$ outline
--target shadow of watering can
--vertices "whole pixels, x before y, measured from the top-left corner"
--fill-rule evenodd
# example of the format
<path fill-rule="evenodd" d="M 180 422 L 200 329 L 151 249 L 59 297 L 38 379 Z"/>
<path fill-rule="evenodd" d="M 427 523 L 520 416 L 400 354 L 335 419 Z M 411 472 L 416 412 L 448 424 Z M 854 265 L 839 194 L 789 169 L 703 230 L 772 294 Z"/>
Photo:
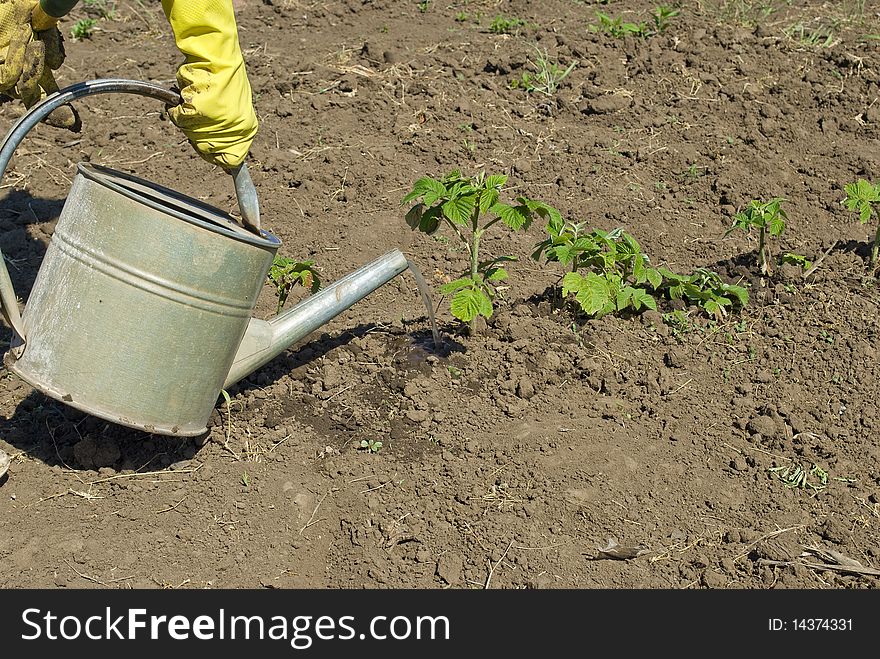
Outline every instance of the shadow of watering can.
<path fill-rule="evenodd" d="M 44 394 L 91 414 L 125 426 L 166 435 L 193 436 L 203 433 L 221 392 L 271 359 L 409 267 L 402 252 L 394 250 L 337 281 L 283 313 L 267 321 L 250 317 L 281 241 L 263 230 L 258 234 L 245 230 L 228 214 L 178 192 L 102 166 L 80 163 L 24 311 L 20 311 L 5 262 L 0 252 L 0 298 L 3 314 L 14 332 L 4 363 L 9 369 Z M 47 97 L 16 122 L 0 147 L 0 181 L 12 154 L 27 132 L 60 105 L 91 94 L 123 92 L 153 97 L 172 105 L 179 103 L 177 94 L 159 86 L 139 81 L 107 79 L 79 83 Z M 260 225 L 255 191 L 244 166 L 235 179 L 241 214 Z"/>

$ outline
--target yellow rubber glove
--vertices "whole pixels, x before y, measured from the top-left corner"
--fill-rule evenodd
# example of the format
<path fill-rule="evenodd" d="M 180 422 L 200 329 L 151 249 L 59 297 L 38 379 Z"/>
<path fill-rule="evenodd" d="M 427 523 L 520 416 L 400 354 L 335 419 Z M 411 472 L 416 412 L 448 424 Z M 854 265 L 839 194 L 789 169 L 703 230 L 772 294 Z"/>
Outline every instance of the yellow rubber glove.
<path fill-rule="evenodd" d="M 178 69 L 177 78 L 183 100 L 181 105 L 169 109 L 170 118 L 185 134 L 195 149 L 203 158 L 228 170 L 234 168 L 243 162 L 258 130 L 258 121 L 254 110 L 251 90 L 238 40 L 237 26 L 231 0 L 162 0 L 162 7 L 170 23 L 178 49 L 185 55 L 185 63 Z"/>
<path fill-rule="evenodd" d="M 62 36 L 56 25 L 57 19 L 45 13 L 36 0 L 0 0 L 0 93 L 11 98 L 21 99 L 28 109 L 50 94 L 59 90 L 52 71 L 60 68 L 65 56 Z M 71 105 L 66 105 L 58 108 L 45 119 L 46 123 L 77 132 L 81 127 L 79 116 Z"/>

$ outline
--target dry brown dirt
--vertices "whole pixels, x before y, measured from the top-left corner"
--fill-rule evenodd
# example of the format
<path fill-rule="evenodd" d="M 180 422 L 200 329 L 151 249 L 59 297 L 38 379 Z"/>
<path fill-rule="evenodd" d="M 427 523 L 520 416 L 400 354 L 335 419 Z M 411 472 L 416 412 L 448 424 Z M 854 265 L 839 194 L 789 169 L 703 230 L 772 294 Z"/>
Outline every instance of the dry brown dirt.
<path fill-rule="evenodd" d="M 444 349 L 432 349 L 427 317 L 412 276 L 405 272 L 231 390 L 231 408 L 219 399 L 206 437 L 193 440 L 150 435 L 93 418 L 37 393 L 5 369 L 0 374 L 0 448 L 14 458 L 0 489 L 0 585 L 7 588 L 429 588 L 872 589 L 880 585 L 880 472 L 877 323 L 880 296 L 867 259 L 874 228 L 841 206 L 844 183 L 880 179 L 876 141 L 880 124 L 877 3 L 686 1 L 661 35 L 619 38 L 592 30 L 598 12 L 648 22 L 655 3 L 642 1 L 450 2 L 244 0 L 237 4 L 241 39 L 262 125 L 249 160 L 268 230 L 282 239 L 281 255 L 314 260 L 328 282 L 396 247 L 420 267 L 434 290 Z M 589 320 L 552 307 L 546 292 L 562 273 L 528 258 L 544 229 L 539 221 L 519 234 L 498 230 L 485 244 L 486 253 L 518 255 L 494 317 L 473 333 L 463 330 L 435 289 L 462 271 L 465 258 L 450 234 L 427 237 L 406 227 L 401 199 L 420 175 L 440 176 L 453 169 L 509 174 L 513 192 L 546 201 L 570 219 L 603 229 L 625 226 L 655 263 L 682 270 L 704 267 L 750 287 L 750 305 L 718 323 L 691 309 L 687 331 L 672 331 L 659 313 Z M 231 182 L 195 156 L 153 100 L 105 95 L 78 102 L 85 126 L 79 136 L 40 126 L 25 139 L 2 182 L 0 244 L 20 297 L 26 298 L 79 162 L 91 161 L 135 174 L 234 211 Z M 123 2 L 84 40 L 67 39 L 61 85 L 116 76 L 172 85 L 180 58 L 157 3 Z M 785 197 L 790 221 L 774 249 L 825 258 L 808 278 L 789 268 L 763 282 L 754 264 L 755 235 L 723 233 L 748 200 Z M 537 46 L 572 72 L 550 97 L 510 86 L 533 67 Z M 523 20 L 509 35 L 489 29 L 496 15 Z M 277 301 L 268 283 L 255 313 L 270 317 Z M 782 481 L 782 466 L 810 473 L 800 488 Z M 637 556 L 620 560 L 601 552 L 611 538 Z M 6 103 L 0 119 L 7 128 L 23 110 Z M 378 453 L 358 449 L 363 439 L 383 442 Z M 80 6 L 64 24 L 65 30 L 91 10 Z"/>

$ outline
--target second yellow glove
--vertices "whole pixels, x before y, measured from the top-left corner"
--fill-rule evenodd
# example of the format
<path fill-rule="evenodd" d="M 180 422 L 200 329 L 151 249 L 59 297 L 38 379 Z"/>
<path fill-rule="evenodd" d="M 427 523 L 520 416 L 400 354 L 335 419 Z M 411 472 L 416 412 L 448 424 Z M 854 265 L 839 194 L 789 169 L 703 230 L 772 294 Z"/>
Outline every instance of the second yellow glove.
<path fill-rule="evenodd" d="M 30 108 L 49 94 L 59 91 L 52 71 L 60 68 L 65 56 L 61 34 L 56 25 L 57 20 L 43 12 L 36 0 L 0 0 L 0 93 L 12 98 L 21 99 L 26 108 Z M 69 104 L 56 109 L 46 118 L 46 123 L 75 131 L 81 128 L 79 116 Z"/>

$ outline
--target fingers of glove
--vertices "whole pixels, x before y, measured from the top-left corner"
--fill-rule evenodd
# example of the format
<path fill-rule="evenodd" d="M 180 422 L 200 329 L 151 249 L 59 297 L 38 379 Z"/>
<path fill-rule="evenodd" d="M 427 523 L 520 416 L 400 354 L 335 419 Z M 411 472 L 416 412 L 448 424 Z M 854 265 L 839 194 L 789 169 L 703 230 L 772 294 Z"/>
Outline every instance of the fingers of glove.
<path fill-rule="evenodd" d="M 236 112 L 212 113 L 210 104 L 206 104 L 204 96 L 197 92 L 193 93 L 193 88 L 198 89 L 197 84 L 184 89 L 184 98 L 188 99 L 182 104 L 168 109 L 168 115 L 172 122 L 185 133 L 191 144 L 200 156 L 209 162 L 227 169 L 235 167 L 243 162 L 252 144 L 258 129 L 258 121 L 251 103 L 243 101 L 236 106 Z"/>
<path fill-rule="evenodd" d="M 29 42 L 25 50 L 23 66 L 20 78 L 17 85 L 17 91 L 26 108 L 30 108 L 41 99 L 43 95 L 40 85 L 44 70 L 45 46 L 41 40 Z"/>
<path fill-rule="evenodd" d="M 65 58 L 65 54 L 61 32 L 56 27 L 36 33 L 37 38 L 44 43 L 45 49 L 45 65 L 48 69 L 55 70 L 59 69 L 63 63 Z"/>
<path fill-rule="evenodd" d="M 69 104 L 65 104 L 52 111 L 44 120 L 45 123 L 54 127 L 66 129 L 76 133 L 80 132 L 82 124 L 80 117 L 74 107 Z M 43 75 L 40 80 L 41 94 L 41 98 L 58 91 L 59 88 L 50 69 L 44 69 Z"/>
<path fill-rule="evenodd" d="M 10 39 L 4 62 L 0 67 L 0 90 L 5 91 L 16 86 L 22 74 L 26 55 L 27 48 L 32 38 L 32 34 L 29 29 L 26 31 L 21 31 L 14 33 Z"/>

